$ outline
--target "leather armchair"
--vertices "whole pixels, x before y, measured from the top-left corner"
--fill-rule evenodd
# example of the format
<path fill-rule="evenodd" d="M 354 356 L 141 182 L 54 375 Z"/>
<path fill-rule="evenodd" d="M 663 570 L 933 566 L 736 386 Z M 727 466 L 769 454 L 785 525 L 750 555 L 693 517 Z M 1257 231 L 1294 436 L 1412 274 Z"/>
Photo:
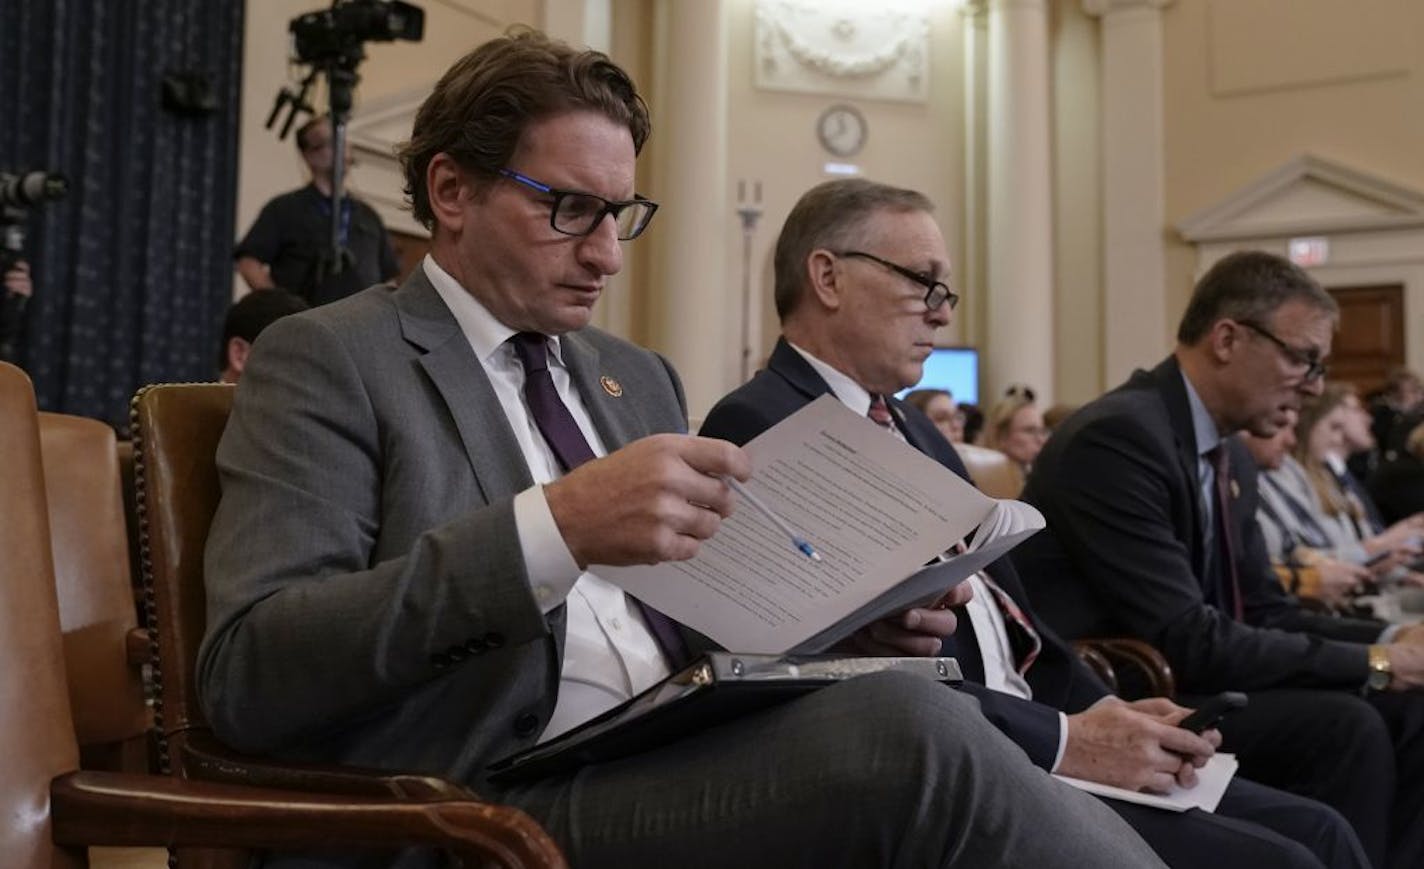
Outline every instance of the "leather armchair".
<path fill-rule="evenodd" d="M 997 498 L 1017 498 L 1023 488 L 1025 480 L 1021 467 L 1000 451 L 972 444 L 955 443 L 954 448 L 967 468 L 971 480 L 987 495 Z"/>
<path fill-rule="evenodd" d="M 48 520 L 71 705 L 84 769 L 149 772 L 147 739 L 152 715 L 145 699 L 142 672 L 147 655 L 147 634 L 139 627 L 134 603 L 126 518 L 122 499 L 119 461 L 113 429 L 95 420 L 53 413 L 40 413 L 38 419 Z"/>
<path fill-rule="evenodd" d="M 152 664 L 157 691 L 157 715 L 161 768 L 183 778 L 391 800 L 448 801 L 477 805 L 474 795 L 462 785 L 432 776 L 288 763 L 243 755 L 222 745 L 212 734 L 197 701 L 195 679 L 197 652 L 206 624 L 203 560 L 207 534 L 221 494 L 214 454 L 231 408 L 234 386 L 223 384 L 162 384 L 141 389 L 132 402 L 136 490 L 146 619 L 153 636 Z M 564 865 L 553 844 L 534 822 L 520 814 L 522 835 L 539 842 L 551 866 Z M 487 811 L 519 814 L 513 810 L 486 805 Z"/>
<path fill-rule="evenodd" d="M 507 866 L 565 866 L 556 848 L 529 818 L 513 810 L 470 801 L 343 797 L 189 781 L 144 774 L 78 771 L 79 752 L 65 669 L 65 644 L 60 627 L 38 419 L 31 385 L 20 369 L 0 362 L 0 452 L 7 466 L 0 482 L 0 624 L 0 703 L 6 711 L 0 737 L 0 852 L 7 869 L 80 869 L 87 864 L 87 845 L 219 846 L 317 848 L 336 842 L 354 849 L 389 849 L 417 843 L 441 847 L 476 866 L 487 860 Z"/>

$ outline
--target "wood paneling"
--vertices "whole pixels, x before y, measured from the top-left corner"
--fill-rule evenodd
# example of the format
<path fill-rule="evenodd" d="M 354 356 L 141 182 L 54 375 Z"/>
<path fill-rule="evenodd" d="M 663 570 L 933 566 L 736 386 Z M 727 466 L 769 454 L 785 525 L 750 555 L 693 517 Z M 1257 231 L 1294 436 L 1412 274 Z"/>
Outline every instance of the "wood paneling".
<path fill-rule="evenodd" d="M 1392 368 L 1405 363 L 1404 297 L 1402 285 L 1386 285 L 1328 288 L 1340 307 L 1340 327 L 1335 336 L 1330 361 L 1330 378 L 1353 383 L 1363 396 L 1382 387 L 1387 373 Z"/>

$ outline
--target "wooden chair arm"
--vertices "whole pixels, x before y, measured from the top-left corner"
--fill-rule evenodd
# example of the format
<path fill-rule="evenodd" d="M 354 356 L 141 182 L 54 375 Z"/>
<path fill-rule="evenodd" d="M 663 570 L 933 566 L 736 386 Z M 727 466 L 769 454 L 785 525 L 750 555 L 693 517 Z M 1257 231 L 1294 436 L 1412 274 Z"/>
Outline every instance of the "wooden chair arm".
<path fill-rule="evenodd" d="M 555 844 L 530 817 L 515 809 L 467 800 L 417 801 L 306 794 L 152 776 L 77 771 L 54 779 L 51 790 L 54 842 L 66 846 L 148 846 L 301 849 L 389 850 L 407 845 L 445 848 L 475 866 L 487 861 L 511 869 L 568 866 Z"/>
<path fill-rule="evenodd" d="M 461 785 L 438 777 L 341 766 L 293 763 L 243 755 L 220 743 L 210 732 L 194 730 L 187 733 L 182 743 L 182 768 L 189 778 L 203 781 L 262 788 L 358 797 L 406 799 L 432 802 L 441 800 L 468 801 L 478 799 L 473 792 Z"/>
<path fill-rule="evenodd" d="M 1120 687 L 1117 680 L 1115 669 L 1110 661 L 1096 646 L 1085 643 L 1074 643 L 1074 649 L 1080 659 L 1090 667 L 1094 672 L 1114 694 L 1119 693 Z"/>
<path fill-rule="evenodd" d="M 1146 696 L 1175 697 L 1175 679 L 1170 666 L 1165 658 L 1156 648 L 1141 640 L 1123 637 L 1085 638 L 1074 642 L 1075 649 L 1088 648 L 1107 659 L 1114 671 L 1116 690 L 1128 689 L 1128 693 L 1137 694 L 1135 687 L 1142 687 Z M 1126 666 L 1130 666 L 1139 679 L 1127 684 L 1117 669 Z"/>

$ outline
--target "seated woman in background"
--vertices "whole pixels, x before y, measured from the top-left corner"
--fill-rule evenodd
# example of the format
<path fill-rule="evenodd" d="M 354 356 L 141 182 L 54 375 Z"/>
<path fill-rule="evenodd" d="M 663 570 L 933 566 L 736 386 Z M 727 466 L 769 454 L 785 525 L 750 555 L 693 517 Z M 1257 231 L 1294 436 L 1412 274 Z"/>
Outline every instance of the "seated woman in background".
<path fill-rule="evenodd" d="M 980 445 L 1003 452 L 1020 465 L 1026 475 L 1047 439 L 1047 434 L 1041 413 L 1035 403 L 1035 394 L 1031 388 L 1016 383 L 1010 386 L 1005 396 L 993 405 L 986 416 L 983 430 L 978 441 Z"/>
<path fill-rule="evenodd" d="M 1370 579 L 1370 571 L 1362 566 L 1341 561 L 1328 554 L 1329 540 L 1315 521 L 1308 506 L 1295 501 L 1274 482 L 1281 474 L 1271 475 L 1288 465 L 1293 466 L 1292 475 L 1299 472 L 1299 465 L 1291 454 L 1296 445 L 1295 416 L 1292 410 L 1290 422 L 1267 439 L 1245 432 L 1240 435 L 1261 473 L 1256 518 L 1276 577 L 1286 590 L 1302 598 L 1317 601 L 1326 608 L 1348 611 L 1351 601 Z"/>
<path fill-rule="evenodd" d="M 1350 412 L 1345 400 L 1351 389 L 1339 384 L 1329 384 L 1322 395 L 1304 402 L 1296 428 L 1297 444 L 1295 452 L 1298 470 L 1279 481 L 1301 502 L 1307 505 L 1327 541 L 1326 553 L 1345 562 L 1367 566 L 1384 591 L 1370 602 L 1377 617 L 1393 621 L 1416 620 L 1424 606 L 1417 590 L 1398 587 L 1424 583 L 1424 577 L 1407 567 L 1420 557 L 1418 522 L 1412 519 L 1398 522 L 1378 534 L 1370 534 L 1364 507 L 1354 495 L 1342 487 L 1328 464 L 1328 456 L 1343 452 L 1346 417 Z M 1285 467 L 1269 476 L 1288 472 Z"/>
<path fill-rule="evenodd" d="M 931 420 L 950 443 L 962 443 L 964 439 L 964 417 L 954 402 L 952 394 L 948 390 L 934 389 L 916 389 L 906 395 L 905 400 L 923 412 Z"/>
<path fill-rule="evenodd" d="M 1370 482 L 1371 493 L 1381 514 L 1386 522 L 1395 523 L 1417 516 L 1424 510 L 1424 422 L 1414 427 L 1405 440 L 1405 449 L 1381 465 Z"/>

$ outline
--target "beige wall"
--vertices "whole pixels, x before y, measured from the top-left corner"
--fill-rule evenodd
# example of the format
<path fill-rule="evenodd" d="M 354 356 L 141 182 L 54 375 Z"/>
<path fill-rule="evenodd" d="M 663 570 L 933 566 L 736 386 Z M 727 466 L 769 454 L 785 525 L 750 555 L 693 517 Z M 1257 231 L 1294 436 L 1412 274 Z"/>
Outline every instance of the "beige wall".
<path fill-rule="evenodd" d="M 830 177 L 821 169 L 828 160 L 858 164 L 864 177 L 921 190 L 936 203 L 936 215 L 955 264 L 961 260 L 963 180 L 961 18 L 948 2 L 931 5 L 929 102 L 923 104 L 888 102 L 756 89 L 753 83 L 754 3 L 750 0 L 728 0 L 729 188 L 726 201 L 708 205 L 724 209 L 729 226 L 727 303 L 739 312 L 742 237 L 735 211 L 736 179 L 761 179 L 764 211 L 752 247 L 753 281 L 757 295 L 754 335 L 759 331 L 754 368 L 769 353 L 779 331 L 772 301 L 771 257 L 775 239 L 788 212 L 802 192 Z M 866 147 L 848 162 L 832 156 L 819 146 L 814 123 L 826 106 L 849 101 L 865 115 L 869 129 Z M 939 335 L 942 343 L 952 343 L 960 338 L 958 320 Z M 739 338 L 739 319 L 733 315 L 733 339 Z"/>
<path fill-rule="evenodd" d="M 1420 63 L 1424 37 L 1424 4 L 1415 0 L 1354 0 L 1346 5 L 1332 0 L 1176 0 L 1164 13 L 1167 217 L 1169 225 L 1218 201 L 1301 152 L 1313 153 L 1417 189 L 1424 188 L 1424 82 Z M 1194 253 L 1168 226 L 1168 330 L 1174 325 L 1189 296 L 1196 261 Z"/>

